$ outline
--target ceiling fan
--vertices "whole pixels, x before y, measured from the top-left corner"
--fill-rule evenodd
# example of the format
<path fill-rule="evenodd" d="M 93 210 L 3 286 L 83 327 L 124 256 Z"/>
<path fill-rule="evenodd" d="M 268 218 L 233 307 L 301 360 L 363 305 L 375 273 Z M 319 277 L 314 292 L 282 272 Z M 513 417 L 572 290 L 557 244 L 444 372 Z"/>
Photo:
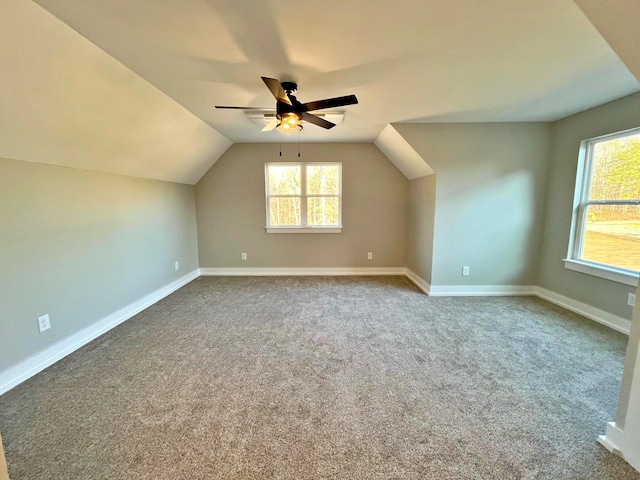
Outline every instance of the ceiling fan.
<path fill-rule="evenodd" d="M 293 82 L 281 82 L 277 79 L 261 77 L 277 101 L 276 106 L 276 116 L 261 131 L 269 131 L 275 128 L 279 131 L 285 133 L 300 132 L 303 127 L 301 123 L 303 120 L 326 129 L 333 128 L 335 124 L 309 112 L 322 109 L 339 107 L 358 103 L 356 96 L 351 95 L 304 103 L 300 103 L 293 94 L 297 89 L 297 84 Z M 216 106 L 216 108 L 225 109 L 258 110 L 266 110 L 262 107 Z"/>

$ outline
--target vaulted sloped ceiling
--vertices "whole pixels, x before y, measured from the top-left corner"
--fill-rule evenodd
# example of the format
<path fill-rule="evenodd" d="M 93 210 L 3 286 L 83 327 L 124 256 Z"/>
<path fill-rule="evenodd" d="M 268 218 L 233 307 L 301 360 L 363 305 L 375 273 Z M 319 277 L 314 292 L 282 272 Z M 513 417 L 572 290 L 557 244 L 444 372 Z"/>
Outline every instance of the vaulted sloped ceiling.
<path fill-rule="evenodd" d="M 396 129 L 391 123 L 380 133 L 374 143 L 401 172 L 410 180 L 434 174 L 435 172 L 423 157 L 416 152 L 416 151 Z"/>
<path fill-rule="evenodd" d="M 640 82 L 640 0 L 618 0 L 614 2 L 607 2 L 600 0 L 574 0 L 591 22 L 634 75 Z"/>
<path fill-rule="evenodd" d="M 0 157 L 191 184 L 195 184 L 232 143 L 199 118 L 34 3 L 23 0 L 1 0 L 0 12 Z"/>
<path fill-rule="evenodd" d="M 278 142 L 277 132 L 263 133 L 239 111 L 215 110 L 214 105 L 273 107 L 275 102 L 259 76 L 298 81 L 298 99 L 308 101 L 356 93 L 361 103 L 346 107 L 344 122 L 328 132 L 310 124 L 300 135 L 301 141 L 373 141 L 387 124 L 399 122 L 552 121 L 640 90 L 640 85 L 572 0 L 404 0 L 400 2 L 361 0 L 286 1 L 276 0 L 36 0 L 39 4 L 235 142 Z"/>
<path fill-rule="evenodd" d="M 279 142 L 277 132 L 264 133 L 240 111 L 214 109 L 215 104 L 272 107 L 275 103 L 259 76 L 298 81 L 298 97 L 302 102 L 355 93 L 361 102 L 344 108 L 344 122 L 329 131 L 308 124 L 298 138 L 303 142 L 375 142 L 393 152 L 388 154 L 408 171 L 426 171 L 406 145 L 396 145 L 389 124 L 411 122 L 551 121 L 639 91 L 640 85 L 573 0 L 458 0 L 405 0 L 401 2 L 372 2 L 368 0 L 336 0 L 285 2 L 274 0 L 35 0 L 3 0 L 0 5 L 0 156 L 17 159 L 194 184 L 232 142 Z M 625 56 L 634 59 L 627 46 Z"/>

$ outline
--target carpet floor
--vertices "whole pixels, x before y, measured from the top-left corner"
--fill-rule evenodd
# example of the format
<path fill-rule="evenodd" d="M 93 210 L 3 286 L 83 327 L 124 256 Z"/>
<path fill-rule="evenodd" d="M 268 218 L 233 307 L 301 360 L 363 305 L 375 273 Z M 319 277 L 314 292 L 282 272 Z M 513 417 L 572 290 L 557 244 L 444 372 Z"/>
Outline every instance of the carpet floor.
<path fill-rule="evenodd" d="M 640 474 L 595 441 L 615 414 L 627 337 L 534 297 L 427 297 L 404 277 L 386 277 L 201 277 L 0 397 L 0 424 L 12 479 L 606 479 L 640 479 Z"/>

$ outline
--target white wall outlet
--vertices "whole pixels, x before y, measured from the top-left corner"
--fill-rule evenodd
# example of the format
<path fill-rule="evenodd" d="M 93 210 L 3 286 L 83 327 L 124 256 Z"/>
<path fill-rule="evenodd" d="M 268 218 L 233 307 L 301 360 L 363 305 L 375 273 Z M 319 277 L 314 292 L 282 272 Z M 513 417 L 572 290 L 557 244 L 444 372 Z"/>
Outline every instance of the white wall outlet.
<path fill-rule="evenodd" d="M 177 260 L 174 265 L 176 271 L 179 270 L 180 266 L 179 267 L 179 263 Z"/>
<path fill-rule="evenodd" d="M 367 254 L 367 258 L 368 260 L 372 260 L 373 258 L 373 254 L 372 252 L 368 252 Z"/>
<path fill-rule="evenodd" d="M 241 255 L 241 260 L 246 261 L 247 259 L 247 254 L 244 252 L 242 252 Z"/>
<path fill-rule="evenodd" d="M 462 269 L 462 275 L 465 276 L 469 276 L 470 272 L 469 266 L 463 266 Z"/>
<path fill-rule="evenodd" d="M 635 306 L 636 295 L 632 293 L 629 293 L 628 296 L 628 300 L 627 304 L 632 307 Z"/>
<path fill-rule="evenodd" d="M 45 315 L 38 317 L 38 321 L 39 331 L 43 332 L 51 327 L 50 322 L 49 316 L 50 315 L 46 314 Z"/>

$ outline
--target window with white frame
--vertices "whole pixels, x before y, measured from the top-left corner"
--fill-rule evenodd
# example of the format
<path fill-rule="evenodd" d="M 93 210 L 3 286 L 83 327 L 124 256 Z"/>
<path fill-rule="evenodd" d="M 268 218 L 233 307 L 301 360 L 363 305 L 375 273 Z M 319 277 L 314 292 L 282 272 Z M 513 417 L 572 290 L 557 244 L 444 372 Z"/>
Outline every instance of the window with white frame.
<path fill-rule="evenodd" d="M 265 164 L 266 220 L 267 233 L 340 233 L 342 226 L 342 164 L 337 162 L 327 163 L 306 163 L 279 162 Z"/>
<path fill-rule="evenodd" d="M 581 144 L 572 227 L 572 233 L 568 257 L 564 263 L 567 268 L 636 286 L 640 264 L 640 128 L 587 140 Z"/>

